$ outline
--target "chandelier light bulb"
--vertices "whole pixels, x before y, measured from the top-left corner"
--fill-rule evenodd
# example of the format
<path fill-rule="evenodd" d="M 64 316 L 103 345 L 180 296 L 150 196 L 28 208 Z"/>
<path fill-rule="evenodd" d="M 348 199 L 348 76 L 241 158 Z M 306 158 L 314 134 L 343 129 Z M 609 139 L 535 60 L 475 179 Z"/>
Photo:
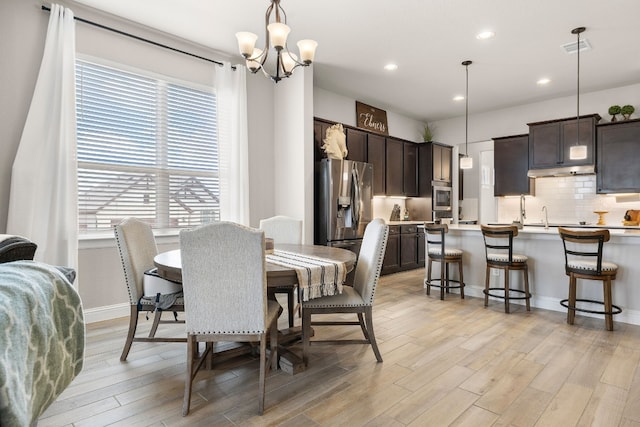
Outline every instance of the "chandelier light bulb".
<path fill-rule="evenodd" d="M 252 57 L 253 55 L 255 44 L 257 40 L 258 36 L 256 34 L 249 32 L 237 32 L 236 35 L 238 42 L 240 53 L 246 58 Z"/>
<path fill-rule="evenodd" d="M 286 45 L 288 34 L 290 33 L 290 29 L 287 25 L 282 23 L 276 22 L 268 25 L 267 28 L 269 34 L 271 45 L 277 50 L 283 49 Z"/>

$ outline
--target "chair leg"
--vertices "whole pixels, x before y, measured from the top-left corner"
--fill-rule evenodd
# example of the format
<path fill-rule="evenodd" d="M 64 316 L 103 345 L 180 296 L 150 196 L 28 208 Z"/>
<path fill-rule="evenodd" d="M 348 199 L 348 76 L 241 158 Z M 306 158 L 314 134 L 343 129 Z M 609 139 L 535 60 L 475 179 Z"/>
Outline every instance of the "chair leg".
<path fill-rule="evenodd" d="M 138 321 L 138 310 L 136 305 L 130 305 L 130 317 L 129 328 L 125 344 L 123 350 L 121 354 L 120 361 L 126 361 L 129 352 L 132 345 L 136 330 Z"/>
<path fill-rule="evenodd" d="M 197 351 L 197 344 L 196 337 L 192 335 L 188 335 L 187 340 L 187 369 L 185 381 L 185 388 L 183 402 L 182 415 L 184 416 L 188 415 L 190 408 L 190 404 L 192 389 L 192 385 L 194 377 L 194 365 L 198 357 L 194 355 L 194 351 Z"/>
<path fill-rule="evenodd" d="M 504 273 L 505 278 L 504 281 L 504 289 L 505 295 L 504 293 L 505 309 L 505 313 L 510 313 L 510 303 L 509 299 L 510 295 L 509 290 L 510 283 L 509 282 L 510 270 L 505 268 Z"/>
<path fill-rule="evenodd" d="M 529 291 L 528 270 L 528 265 L 525 265 L 523 272 L 524 272 L 524 288 L 526 300 L 525 298 L 526 307 L 526 311 L 530 311 L 530 298 L 531 296 Z"/>
<path fill-rule="evenodd" d="M 259 406 L 259 413 L 261 416 L 264 412 L 265 390 L 265 382 L 267 365 L 266 362 L 266 343 L 267 337 L 266 333 L 260 334 L 260 362 L 259 385 L 259 396 L 258 400 Z"/>
<path fill-rule="evenodd" d="M 155 312 L 154 317 L 153 323 L 149 333 L 149 338 L 153 338 L 154 337 L 160 322 L 162 314 L 162 310 L 156 308 Z"/>
<path fill-rule="evenodd" d="M 604 306 L 606 314 L 605 315 L 605 319 L 606 329 L 609 331 L 613 331 L 612 297 L 611 292 L 611 280 L 612 279 L 608 278 L 603 281 L 604 301 Z"/>
<path fill-rule="evenodd" d="M 577 280 L 574 275 L 570 275 L 569 294 L 568 301 L 567 323 L 573 326 L 575 317 L 576 297 L 576 284 Z"/>
<path fill-rule="evenodd" d="M 288 320 L 289 326 L 291 329 L 294 325 L 295 300 L 294 299 L 294 290 L 293 288 L 289 290 L 288 290 L 287 294 L 288 300 Z"/>
<path fill-rule="evenodd" d="M 465 286 L 463 276 L 463 271 L 462 260 L 461 260 L 458 262 L 459 270 L 460 291 L 461 299 L 464 299 L 464 288 Z"/>
<path fill-rule="evenodd" d="M 303 352 L 303 362 L 304 366 L 308 366 L 308 356 L 310 343 L 311 325 L 311 314 L 309 310 L 305 310 L 303 306 L 302 313 L 302 330 Z"/>
<path fill-rule="evenodd" d="M 357 313 L 361 329 L 366 340 L 370 340 L 366 327 L 365 321 L 364 320 L 363 313 Z"/>
<path fill-rule="evenodd" d="M 445 264 L 445 281 L 446 285 L 445 290 L 446 288 L 446 294 L 449 294 L 450 292 L 450 273 L 449 269 L 450 263 L 445 261 L 444 266 Z"/>
<path fill-rule="evenodd" d="M 444 301 L 445 289 L 445 272 L 446 268 L 445 267 L 445 263 L 444 259 L 440 259 L 440 299 Z"/>
<path fill-rule="evenodd" d="M 485 280 L 485 286 L 484 295 L 485 293 L 484 300 L 484 307 L 488 307 L 488 300 L 489 294 L 488 296 L 489 291 L 490 279 L 490 272 L 491 268 L 487 265 L 486 269 Z"/>
<path fill-rule="evenodd" d="M 368 305 L 365 309 L 365 313 L 367 329 L 370 343 L 377 360 L 379 363 L 383 362 L 380 352 L 377 345 L 374 332 L 372 318 L 372 307 Z"/>
<path fill-rule="evenodd" d="M 432 262 L 431 258 L 428 258 L 427 265 L 428 265 L 427 270 L 426 295 L 430 295 L 431 285 L 432 264 Z"/>
<path fill-rule="evenodd" d="M 278 354 L 278 334 L 277 321 L 277 317 L 276 317 L 270 327 L 270 341 L 271 363 L 271 369 L 275 372 L 278 368 L 278 363 L 279 359 Z"/>

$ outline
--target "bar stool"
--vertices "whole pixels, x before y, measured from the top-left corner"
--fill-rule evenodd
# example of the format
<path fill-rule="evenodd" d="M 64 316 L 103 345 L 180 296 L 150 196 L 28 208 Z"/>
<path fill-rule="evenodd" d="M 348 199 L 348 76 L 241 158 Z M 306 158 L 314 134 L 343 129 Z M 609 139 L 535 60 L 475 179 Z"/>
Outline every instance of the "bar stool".
<path fill-rule="evenodd" d="M 464 299 L 464 286 L 462 261 L 463 251 L 459 249 L 449 248 L 445 247 L 445 236 L 448 232 L 448 226 L 445 224 L 425 224 L 424 228 L 427 248 L 428 261 L 427 276 L 424 281 L 426 289 L 426 294 L 430 295 L 431 286 L 440 288 L 440 299 L 444 300 L 445 290 L 447 294 L 451 288 L 459 288 L 461 298 Z M 458 263 L 459 280 L 454 280 L 449 278 L 449 264 Z M 431 275 L 433 261 L 441 263 L 440 274 L 440 279 L 432 279 Z M 458 285 L 451 285 L 452 282 Z"/>
<path fill-rule="evenodd" d="M 569 299 L 560 300 L 560 304 L 568 309 L 567 316 L 567 324 L 574 324 L 575 311 L 600 314 L 604 314 L 606 327 L 609 331 L 613 331 L 613 315 L 621 313 L 622 309 L 612 303 L 612 280 L 615 280 L 618 266 L 614 263 L 603 261 L 603 246 L 610 238 L 609 230 L 604 229 L 600 230 L 586 231 L 571 230 L 560 227 L 558 230 L 563 242 L 565 257 L 565 272 L 570 277 L 569 290 Z M 577 279 L 598 280 L 603 281 L 603 293 L 604 301 L 576 298 L 576 289 Z M 578 302 L 604 305 L 604 311 L 598 311 L 576 307 Z"/>
<path fill-rule="evenodd" d="M 480 225 L 485 242 L 486 260 L 486 274 L 484 294 L 485 295 L 484 306 L 488 307 L 488 296 L 504 299 L 505 309 L 505 313 L 510 313 L 510 300 L 519 300 L 524 299 L 526 304 L 526 310 L 530 312 L 530 303 L 531 293 L 529 292 L 527 256 L 513 253 L 513 240 L 518 234 L 518 230 L 517 226 L 494 226 Z M 510 270 L 518 270 L 523 271 L 524 277 L 524 290 L 511 288 L 510 285 Z M 496 287 L 490 287 L 490 273 L 492 268 L 504 270 L 504 288 Z M 492 293 L 491 291 L 502 291 L 503 294 Z"/>

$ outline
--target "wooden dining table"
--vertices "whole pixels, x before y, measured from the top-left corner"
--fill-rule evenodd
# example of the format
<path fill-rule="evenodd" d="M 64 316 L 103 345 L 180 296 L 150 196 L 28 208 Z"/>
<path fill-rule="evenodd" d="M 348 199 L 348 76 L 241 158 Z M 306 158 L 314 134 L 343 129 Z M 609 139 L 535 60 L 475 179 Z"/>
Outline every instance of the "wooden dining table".
<path fill-rule="evenodd" d="M 353 269 L 356 261 L 356 254 L 348 250 L 344 249 L 318 245 L 276 244 L 275 249 L 328 259 L 337 262 L 341 262 L 345 263 L 347 273 Z M 182 263 L 180 249 L 160 253 L 154 257 L 154 263 L 158 270 L 158 274 L 162 277 L 173 281 L 182 282 Z M 267 287 L 272 288 L 277 287 L 296 286 L 298 281 L 297 275 L 295 269 L 272 264 L 267 261 L 266 265 Z"/>
<path fill-rule="evenodd" d="M 316 245 L 280 244 L 276 244 L 275 249 L 304 255 L 308 255 L 327 259 L 336 262 L 344 262 L 347 273 L 354 269 L 357 257 L 355 253 L 345 249 Z M 280 367 L 293 375 L 305 369 L 304 364 L 300 356 L 288 350 L 285 345 L 299 340 L 301 336 L 301 327 L 297 326 L 279 331 L 279 347 L 278 351 L 280 362 Z M 268 294 L 270 298 L 275 298 L 275 290 L 284 288 L 297 286 L 298 282 L 297 274 L 295 269 L 266 262 L 266 270 Z M 182 265 L 180 249 L 160 253 L 154 257 L 154 263 L 160 276 L 169 280 L 182 282 Z M 223 347 L 221 350 L 232 356 L 246 353 L 240 348 L 234 347 L 229 351 Z"/>

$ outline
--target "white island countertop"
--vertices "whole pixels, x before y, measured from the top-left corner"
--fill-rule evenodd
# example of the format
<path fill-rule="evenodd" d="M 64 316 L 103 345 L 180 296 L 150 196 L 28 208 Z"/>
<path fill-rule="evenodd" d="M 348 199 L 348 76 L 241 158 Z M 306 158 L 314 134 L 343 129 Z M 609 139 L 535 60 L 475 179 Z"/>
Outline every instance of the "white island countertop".
<path fill-rule="evenodd" d="M 531 301 L 532 306 L 566 313 L 566 309 L 560 305 L 559 301 L 568 297 L 569 278 L 565 275 L 564 265 L 565 261 L 563 244 L 558 232 L 558 227 L 529 226 L 525 225 L 514 239 L 514 252 L 528 256 L 530 289 L 533 295 Z M 611 239 L 604 246 L 604 260 L 618 264 L 617 278 L 613 282 L 613 303 L 623 308 L 623 313 L 614 316 L 614 322 L 622 322 L 640 325 L 640 241 L 640 227 L 628 227 L 623 229 L 610 229 Z M 465 294 L 482 298 L 485 280 L 486 260 L 484 241 L 479 225 L 463 225 L 451 224 L 446 239 L 447 247 L 463 249 L 464 253 L 463 257 L 464 277 L 466 283 Z M 578 279 L 578 297 L 602 301 L 603 295 L 601 282 Z M 504 274 L 501 270 L 499 275 L 490 275 L 491 287 L 503 286 Z M 512 287 L 522 288 L 522 275 L 515 272 L 510 276 Z M 434 275 L 439 274 L 439 263 L 434 263 Z M 589 315 L 601 319 L 604 329 L 604 319 L 602 315 Z M 502 300 L 494 299 L 491 304 L 503 304 Z M 589 230 L 594 228 L 574 227 Z"/>

